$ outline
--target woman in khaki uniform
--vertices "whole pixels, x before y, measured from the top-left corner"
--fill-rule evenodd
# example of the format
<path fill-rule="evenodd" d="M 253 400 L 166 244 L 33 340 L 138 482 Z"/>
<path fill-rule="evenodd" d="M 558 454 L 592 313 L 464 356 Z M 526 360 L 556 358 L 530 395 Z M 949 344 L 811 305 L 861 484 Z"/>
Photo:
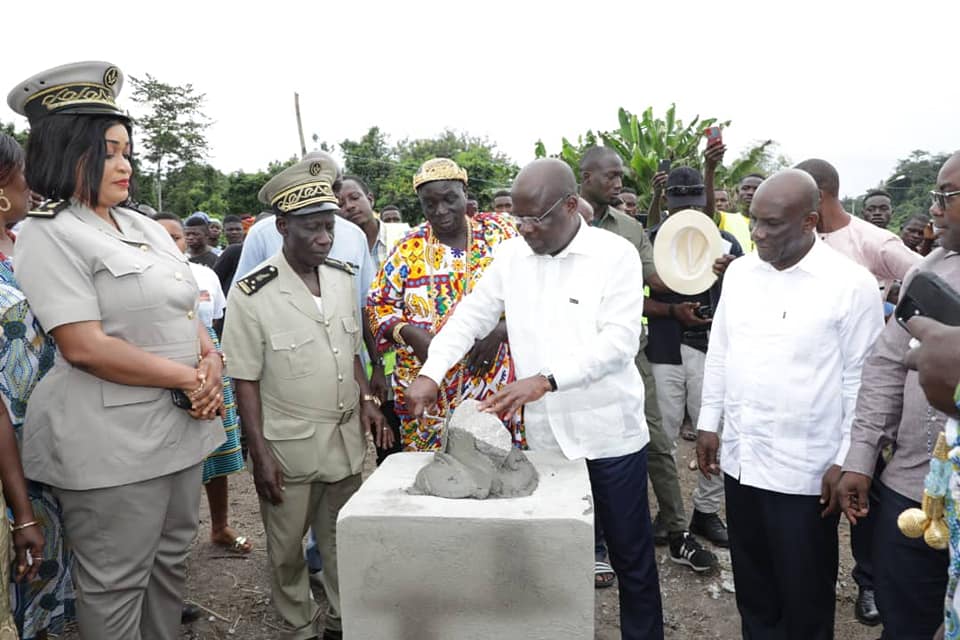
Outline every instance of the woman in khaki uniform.
<path fill-rule="evenodd" d="M 23 429 L 22 458 L 27 477 L 52 487 L 62 506 L 66 536 L 74 551 L 73 571 L 81 636 L 86 640 L 173 640 L 178 634 L 187 554 L 198 525 L 201 462 L 225 437 L 216 415 L 221 405 L 222 358 L 195 317 L 198 290 L 185 259 L 159 224 L 119 204 L 128 200 L 131 172 L 130 121 L 114 103 L 124 77 L 109 63 L 91 62 L 55 67 L 18 84 L 7 98 L 10 107 L 30 120 L 26 175 L 29 186 L 54 203 L 32 214 L 18 238 L 17 277 L 38 320 L 52 334 L 59 348 L 54 366 L 33 392 Z"/>

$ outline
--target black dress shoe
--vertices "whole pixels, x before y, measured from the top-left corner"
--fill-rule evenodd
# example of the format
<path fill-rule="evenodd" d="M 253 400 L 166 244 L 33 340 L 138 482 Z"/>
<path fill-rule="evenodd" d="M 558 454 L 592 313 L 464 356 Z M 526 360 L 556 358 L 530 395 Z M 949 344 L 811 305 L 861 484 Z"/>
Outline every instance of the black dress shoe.
<path fill-rule="evenodd" d="M 726 526 L 717 513 L 707 514 L 694 510 L 689 527 L 690 532 L 706 539 L 716 546 L 725 548 L 729 547 L 728 535 Z"/>
<path fill-rule="evenodd" d="M 202 610 L 196 606 L 191 604 L 184 604 L 181 613 L 181 624 L 190 624 L 201 618 L 203 614 Z"/>
<path fill-rule="evenodd" d="M 333 630 L 328 628 L 324 630 L 323 636 L 323 640 L 342 640 L 343 636 L 342 631 L 338 630 Z"/>
<path fill-rule="evenodd" d="M 881 623 L 879 610 L 876 605 L 875 597 L 875 593 L 873 589 L 860 588 L 858 592 L 858 596 L 855 603 L 855 618 L 862 624 L 869 626 L 875 626 Z"/>

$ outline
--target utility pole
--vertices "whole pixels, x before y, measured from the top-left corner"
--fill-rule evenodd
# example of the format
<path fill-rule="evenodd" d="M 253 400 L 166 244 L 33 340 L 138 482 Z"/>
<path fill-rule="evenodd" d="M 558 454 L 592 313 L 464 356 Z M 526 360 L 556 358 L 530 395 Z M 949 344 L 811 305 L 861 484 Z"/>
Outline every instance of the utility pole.
<path fill-rule="evenodd" d="M 304 136 L 300 110 L 299 95 L 296 91 L 294 95 L 296 117 L 301 151 L 301 157 L 306 156 L 306 149 Z"/>

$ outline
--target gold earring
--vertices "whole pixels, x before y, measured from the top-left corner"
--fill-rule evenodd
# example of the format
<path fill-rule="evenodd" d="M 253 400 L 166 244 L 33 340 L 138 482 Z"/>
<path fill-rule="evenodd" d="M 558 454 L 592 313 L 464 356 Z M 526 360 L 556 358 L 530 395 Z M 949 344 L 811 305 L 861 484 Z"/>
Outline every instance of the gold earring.
<path fill-rule="evenodd" d="M 4 194 L 3 189 L 0 189 L 0 213 L 4 213 L 8 211 L 12 208 L 12 204 L 8 198 Z"/>

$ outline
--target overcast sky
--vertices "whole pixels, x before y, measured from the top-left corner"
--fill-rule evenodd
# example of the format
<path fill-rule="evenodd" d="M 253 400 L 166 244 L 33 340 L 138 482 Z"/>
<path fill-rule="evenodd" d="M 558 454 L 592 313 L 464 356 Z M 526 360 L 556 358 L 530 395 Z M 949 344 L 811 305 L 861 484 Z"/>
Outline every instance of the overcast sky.
<path fill-rule="evenodd" d="M 206 112 L 214 122 L 209 131 L 211 163 L 224 171 L 255 170 L 299 152 L 292 93 L 299 91 L 306 135 L 332 142 L 357 138 L 376 124 L 392 138 L 433 136 L 447 127 L 488 138 L 520 165 L 532 159 L 535 141 L 542 137 L 551 153 L 558 150 L 562 135 L 573 138 L 589 129 L 615 129 L 619 105 L 638 113 L 651 104 L 660 115 L 672 101 L 685 121 L 697 114 L 734 121 L 724 135 L 731 157 L 751 142 L 772 137 L 793 162 L 815 156 L 830 160 L 840 171 L 842 193 L 857 194 L 888 177 L 897 160 L 915 149 L 950 151 L 960 148 L 960 4 L 957 0 L 753 2 L 523 1 L 372 2 L 368 0 L 235 3 L 169 0 L 148 2 L 42 2 L 5 1 L 1 92 L 40 70 L 70 61 L 101 59 L 117 64 L 128 76 L 148 73 L 169 84 L 190 83 L 207 95 Z M 26 126 L 3 102 L 0 119 Z M 121 106 L 129 106 L 129 83 L 120 97 Z"/>

